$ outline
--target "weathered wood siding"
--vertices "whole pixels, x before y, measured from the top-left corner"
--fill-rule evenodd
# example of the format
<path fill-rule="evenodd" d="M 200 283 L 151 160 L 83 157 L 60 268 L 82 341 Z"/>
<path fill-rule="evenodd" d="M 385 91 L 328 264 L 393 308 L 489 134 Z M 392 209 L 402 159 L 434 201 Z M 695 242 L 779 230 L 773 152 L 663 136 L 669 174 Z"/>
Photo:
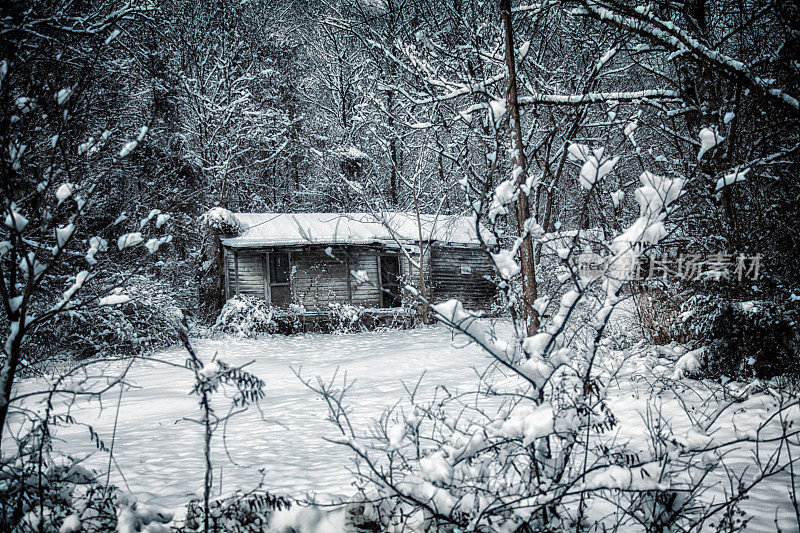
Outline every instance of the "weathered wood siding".
<path fill-rule="evenodd" d="M 235 252 L 232 250 L 226 250 L 227 265 L 228 295 L 230 297 L 236 294 L 238 286 L 238 293 L 263 298 L 265 297 L 265 277 L 263 265 L 265 256 L 263 252 L 247 250 L 240 250 Z M 235 267 L 238 261 L 238 281 L 237 278 L 237 272 Z"/>
<path fill-rule="evenodd" d="M 436 245 L 432 247 L 432 299 L 434 304 L 453 298 L 461 300 L 467 308 L 480 309 L 488 309 L 497 294 L 497 287 L 491 280 L 494 276 L 494 269 L 483 251 L 475 248 L 451 247 Z"/>
<path fill-rule="evenodd" d="M 406 256 L 398 251 L 364 247 L 332 247 L 336 259 L 327 255 L 322 247 L 291 250 L 291 283 L 292 303 L 304 305 L 308 310 L 327 309 L 331 303 L 349 303 L 369 308 L 381 307 L 380 277 L 378 267 L 380 254 L 400 253 L 400 269 L 405 283 L 419 286 L 419 273 Z M 430 298 L 436 303 L 452 298 L 459 298 L 468 308 L 487 309 L 496 294 L 496 286 L 486 278 L 495 274 L 491 265 L 481 250 L 434 245 L 426 248 L 424 267 Z M 237 294 L 237 274 L 235 266 L 238 262 L 238 293 L 262 298 L 266 297 L 265 262 L 268 249 L 248 250 L 225 249 L 228 298 Z M 348 268 L 353 271 L 365 271 L 369 281 L 361 283 L 350 275 L 348 291 Z M 411 251 L 412 260 L 419 262 L 419 249 Z"/>
<path fill-rule="evenodd" d="M 419 289 L 419 272 L 417 267 L 412 264 L 412 262 L 419 264 L 420 253 L 418 248 L 408 249 L 409 257 L 401 253 L 401 274 L 405 283 Z M 424 246 L 425 254 L 423 262 L 424 277 L 427 287 L 430 287 L 431 281 L 431 246 Z"/>
<path fill-rule="evenodd" d="M 379 286 L 380 280 L 378 266 L 378 258 L 377 251 L 373 249 L 351 249 L 349 254 L 350 260 L 349 266 L 351 271 L 357 271 L 361 270 L 365 271 L 368 277 L 369 281 L 365 283 L 359 283 L 355 278 L 351 277 L 352 301 L 353 305 L 359 305 L 365 307 L 380 307 L 381 301 L 381 296 Z"/>
<path fill-rule="evenodd" d="M 294 251 L 292 255 L 292 286 L 294 303 L 301 304 L 310 309 L 325 309 L 332 303 L 348 303 L 369 308 L 380 307 L 382 302 L 380 287 L 380 277 L 378 269 L 380 255 L 398 252 L 366 247 L 332 247 L 332 252 L 336 259 L 331 258 L 321 249 L 308 249 Z M 403 254 L 401 260 L 401 275 L 413 284 L 417 285 L 418 273 Z M 369 279 L 365 282 L 360 282 L 350 275 L 348 292 L 348 269 L 352 271 L 364 271 Z M 429 254 L 426 254 L 426 265 L 425 269 L 429 276 L 430 269 Z M 419 255 L 418 251 L 411 256 L 416 261 Z"/>
<path fill-rule="evenodd" d="M 304 251 L 293 251 L 291 265 L 292 297 L 294 303 L 301 304 L 308 308 L 325 307 L 331 302 L 347 302 L 347 287 L 344 266 L 328 256 L 322 250 Z"/>
<path fill-rule="evenodd" d="M 379 288 L 378 263 L 377 249 L 336 247 L 332 249 L 336 260 L 325 253 L 323 248 L 299 249 L 292 250 L 290 263 L 292 302 L 313 309 L 325 309 L 332 303 L 349 303 L 352 295 L 352 304 L 367 307 L 379 307 L 381 301 Z M 269 249 L 247 250 L 226 249 L 228 298 L 237 294 L 237 281 L 235 265 L 238 259 L 239 272 L 238 293 L 265 298 L 265 279 L 264 262 Z M 348 295 L 348 265 L 350 270 L 364 270 L 370 280 L 366 283 L 359 283 L 355 278 L 349 277 L 350 291 Z"/>
<path fill-rule="evenodd" d="M 313 249 L 293 252 L 292 261 L 294 302 L 310 308 L 326 308 L 332 303 L 348 303 L 368 307 L 378 307 L 380 300 L 379 289 L 372 285 L 377 284 L 377 257 L 374 250 L 366 249 L 355 249 L 333 248 L 333 253 L 336 259 L 330 257 L 322 250 Z M 364 270 L 372 283 L 359 283 L 355 278 L 350 277 L 350 294 L 348 294 L 348 265 L 351 270 Z"/>

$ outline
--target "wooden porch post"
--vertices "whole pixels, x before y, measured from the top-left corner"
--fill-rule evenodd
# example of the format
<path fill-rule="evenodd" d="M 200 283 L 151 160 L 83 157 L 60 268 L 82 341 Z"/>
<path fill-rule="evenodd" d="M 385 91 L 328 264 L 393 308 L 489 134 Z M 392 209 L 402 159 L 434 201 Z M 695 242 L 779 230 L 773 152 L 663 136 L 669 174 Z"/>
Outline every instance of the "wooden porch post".
<path fill-rule="evenodd" d="M 272 304 L 271 299 L 271 284 L 270 261 L 270 252 L 266 250 L 265 255 L 265 263 L 266 267 L 264 272 L 265 290 L 265 299 L 268 304 Z"/>
<path fill-rule="evenodd" d="M 288 289 L 289 291 L 288 300 L 290 303 L 294 303 L 293 297 L 294 293 L 294 276 L 292 275 L 293 265 L 293 254 L 291 250 L 288 253 L 288 257 L 289 281 Z"/>
<path fill-rule="evenodd" d="M 348 247 L 345 247 L 345 265 L 347 285 L 348 303 L 352 305 L 352 292 L 351 277 L 350 270 L 351 272 L 350 257 L 350 252 Z"/>
<path fill-rule="evenodd" d="M 238 254 L 238 250 L 234 250 L 234 259 L 235 281 L 235 294 L 238 296 L 240 292 L 239 281 L 239 267 Z"/>
<path fill-rule="evenodd" d="M 380 250 L 376 250 L 376 255 L 377 277 L 377 281 L 379 293 L 379 307 L 382 308 L 384 307 L 384 293 L 383 289 L 382 280 L 381 257 Z"/>
<path fill-rule="evenodd" d="M 226 302 L 230 297 L 230 287 L 229 256 L 230 254 L 227 248 L 223 248 L 223 255 L 224 281 L 225 287 L 224 285 L 225 298 Z"/>
<path fill-rule="evenodd" d="M 263 286 L 264 299 L 268 304 L 270 301 L 270 296 L 269 292 L 270 290 L 268 276 L 269 274 L 268 269 L 269 265 L 268 256 L 268 252 L 265 252 L 261 257 L 262 270 Z"/>

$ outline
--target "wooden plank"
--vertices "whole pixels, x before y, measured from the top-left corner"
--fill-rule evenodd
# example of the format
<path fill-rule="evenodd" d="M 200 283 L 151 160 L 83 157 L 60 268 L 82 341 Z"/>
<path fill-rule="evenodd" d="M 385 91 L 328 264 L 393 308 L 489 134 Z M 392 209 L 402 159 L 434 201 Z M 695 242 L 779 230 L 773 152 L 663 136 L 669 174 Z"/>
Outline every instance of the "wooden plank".
<path fill-rule="evenodd" d="M 377 284 L 379 292 L 379 307 L 384 308 L 384 295 L 382 283 L 381 269 L 380 256 L 380 252 L 376 250 L 375 255 L 377 266 Z"/>
<path fill-rule="evenodd" d="M 431 259 L 432 297 L 435 303 L 451 298 L 457 298 L 463 301 L 468 307 L 488 308 L 497 293 L 497 288 L 491 280 L 494 270 L 488 259 L 479 248 L 460 248 L 437 246 L 432 250 Z"/>
<path fill-rule="evenodd" d="M 269 293 L 270 289 L 268 279 L 269 266 L 268 263 L 268 253 L 264 253 L 261 257 L 262 267 L 263 289 L 263 297 L 266 303 L 270 303 L 270 295 Z"/>
<path fill-rule="evenodd" d="M 370 283 L 359 284 L 354 287 L 354 301 L 367 307 L 380 307 L 381 294 L 380 290 L 376 287 L 379 282 L 378 276 L 379 272 L 377 262 L 378 255 L 367 249 L 356 250 L 355 257 L 356 263 L 352 268 L 355 270 L 364 270 L 370 278 Z"/>
<path fill-rule="evenodd" d="M 223 248 L 223 257 L 224 273 L 225 281 L 224 279 L 225 287 L 225 300 L 230 299 L 230 277 L 229 268 L 230 254 L 227 248 Z"/>
<path fill-rule="evenodd" d="M 350 258 L 349 249 L 345 247 L 345 276 L 347 280 L 347 287 L 348 303 L 352 306 L 353 298 L 351 280 Z"/>
<path fill-rule="evenodd" d="M 292 272 L 293 266 L 293 254 L 292 250 L 288 250 L 288 264 L 287 266 L 289 270 L 289 294 L 287 299 L 290 303 L 294 303 L 294 284 Z"/>
<path fill-rule="evenodd" d="M 234 262 L 235 280 L 235 284 L 236 284 L 235 288 L 235 292 L 238 297 L 239 293 L 239 270 L 238 251 L 234 251 Z"/>
<path fill-rule="evenodd" d="M 269 264 L 270 260 L 270 252 L 266 251 L 265 253 L 266 267 L 264 271 L 264 280 L 266 288 L 266 295 L 265 299 L 267 303 L 272 304 L 271 279 L 271 272 Z"/>

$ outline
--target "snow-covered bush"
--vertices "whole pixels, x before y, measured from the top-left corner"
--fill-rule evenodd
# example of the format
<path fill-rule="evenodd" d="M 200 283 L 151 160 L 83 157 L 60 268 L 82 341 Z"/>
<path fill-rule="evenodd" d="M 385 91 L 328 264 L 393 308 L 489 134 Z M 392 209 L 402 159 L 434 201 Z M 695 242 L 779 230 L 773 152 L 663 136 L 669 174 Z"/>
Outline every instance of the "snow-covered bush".
<path fill-rule="evenodd" d="M 197 273 L 198 317 L 207 324 L 211 324 L 219 314 L 225 304 L 225 256 L 221 242 L 222 237 L 238 235 L 241 229 L 240 223 L 230 211 L 221 207 L 214 207 L 199 217 L 199 231 L 201 239 L 201 244 L 195 268 Z"/>
<path fill-rule="evenodd" d="M 172 515 L 132 501 L 114 486 L 103 483 L 104 477 L 100 472 L 87 469 L 72 457 L 53 454 L 49 436 L 45 435 L 44 441 L 30 438 L 39 431 L 26 436 L 19 449 L 17 458 L 6 456 L 0 466 L 0 530 L 20 532 L 100 533 L 110 531 L 142 531 L 145 526 L 151 533 L 166 533 L 172 530 L 162 524 L 172 521 Z M 98 448 L 106 446 L 97 438 Z"/>
<path fill-rule="evenodd" d="M 77 527 L 67 531 L 101 531 L 114 529 L 116 515 L 113 502 L 115 490 L 111 486 L 106 497 L 102 487 L 94 484 L 95 474 L 76 464 L 52 462 L 45 458 L 42 466 L 44 481 L 42 492 L 38 491 L 38 459 L 29 455 L 22 455 L 17 463 L 3 463 L 2 468 L 2 481 L 0 485 L 0 529 L 7 531 L 58 531 L 62 525 L 74 522 L 72 515 L 84 513 L 93 515 L 92 519 L 77 522 Z M 45 509 L 44 513 L 39 512 L 41 508 Z"/>
<path fill-rule="evenodd" d="M 364 310 L 363 306 L 339 303 L 330 303 L 328 309 L 328 316 L 330 323 L 330 331 L 336 333 L 349 333 L 364 330 L 364 325 L 362 322 L 362 314 Z"/>
<path fill-rule="evenodd" d="M 307 311 L 304 305 L 292 303 L 288 305 L 286 309 L 281 310 L 281 320 L 279 320 L 283 332 L 287 333 L 291 333 L 303 331 L 305 324 L 305 316 Z"/>
<path fill-rule="evenodd" d="M 705 377 L 749 380 L 755 378 L 766 379 L 781 375 L 796 377 L 800 376 L 800 314 L 796 304 L 754 300 L 746 301 L 733 301 L 705 295 L 696 295 L 683 305 L 682 321 L 675 329 L 693 339 L 694 344 L 705 347 L 705 355 L 696 373 Z"/>
<path fill-rule="evenodd" d="M 266 333 L 275 333 L 279 331 L 279 324 L 276 318 L 276 310 L 262 299 L 247 295 L 240 294 L 229 299 L 223 307 L 213 327 L 214 331 L 245 337 L 254 337 Z"/>
<path fill-rule="evenodd" d="M 133 355 L 147 354 L 164 347 L 176 344 L 179 340 L 179 333 L 184 317 L 182 310 L 172 296 L 172 288 L 144 276 L 134 276 L 123 281 L 109 293 L 95 290 L 85 296 L 86 305 L 56 316 L 52 320 L 37 327 L 28 339 L 32 353 L 38 353 L 41 359 L 62 359 L 66 356 L 81 358 L 100 356 Z M 108 281 L 112 286 L 119 284 L 114 279 Z"/>
<path fill-rule="evenodd" d="M 292 507 L 292 503 L 289 499 L 271 494 L 267 492 L 258 492 L 252 494 L 233 496 L 215 500 L 209 504 L 209 515 L 211 531 L 234 531 L 243 533 L 248 532 L 257 533 L 268 530 L 274 511 L 288 510 Z M 186 519 L 181 530 L 187 533 L 204 531 L 204 515 L 202 501 L 198 500 L 193 500 L 188 503 Z"/>
<path fill-rule="evenodd" d="M 214 207 L 209 210 L 200 217 L 200 223 L 205 227 L 216 230 L 222 235 L 237 235 L 241 229 L 241 225 L 231 211 L 221 207 Z"/>

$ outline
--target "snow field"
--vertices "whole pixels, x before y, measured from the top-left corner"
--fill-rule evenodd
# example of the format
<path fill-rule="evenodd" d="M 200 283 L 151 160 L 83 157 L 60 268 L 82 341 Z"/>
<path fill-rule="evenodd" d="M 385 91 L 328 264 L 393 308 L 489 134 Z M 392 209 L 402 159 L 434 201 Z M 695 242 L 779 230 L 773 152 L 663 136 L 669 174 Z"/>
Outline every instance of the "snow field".
<path fill-rule="evenodd" d="M 475 369 L 481 370 L 491 361 L 480 348 L 455 340 L 443 325 L 415 330 L 394 330 L 342 335 L 313 334 L 245 339 L 226 337 L 194 340 L 196 352 L 207 364 L 214 355 L 232 366 L 254 361 L 246 369 L 266 381 L 267 396 L 258 407 L 236 417 L 218 430 L 213 442 L 215 495 L 256 488 L 260 481 L 272 493 L 294 497 L 311 496 L 321 500 L 345 498 L 353 493 L 350 451 L 323 438 L 337 438 L 336 430 L 326 419 L 326 405 L 301 383 L 292 369 L 309 378 L 356 380 L 347 397 L 351 417 L 362 428 L 405 397 L 402 381 L 413 385 L 425 370 L 421 391 L 427 397 L 439 383 L 451 392 L 475 388 Z M 199 417 L 197 398 L 190 395 L 193 376 L 183 365 L 187 355 L 176 347 L 159 354 L 155 359 L 105 363 L 91 368 L 90 375 L 69 385 L 75 390 L 94 390 L 108 380 L 99 375 L 129 367 L 127 381 L 131 386 L 121 395 L 111 480 L 143 502 L 169 508 L 181 516 L 186 502 L 201 490 L 203 477 L 201 427 L 187 419 Z M 658 405 L 667 423 L 693 447 L 709 442 L 707 436 L 697 434 L 682 411 L 681 400 L 697 410 L 703 407 L 696 391 L 703 383 L 686 379 L 674 390 L 666 388 L 651 396 L 651 383 L 674 374 L 674 363 L 651 350 L 643 350 L 626 361 L 615 385 L 609 387 L 610 407 L 621 423 L 607 438 L 629 443 L 631 448 L 646 453 L 648 436 L 646 418 L 648 406 Z M 787 472 L 765 480 L 741 506 L 753 516 L 750 531 L 774 531 L 776 523 L 791 531 L 794 514 L 789 498 L 790 480 Z M 758 392 L 722 416 L 712 437 L 720 441 L 752 433 L 754 425 L 774 411 L 774 399 Z M 119 388 L 105 395 L 102 403 L 80 399 L 70 406 L 61 398 L 60 410 L 69 410 L 79 423 L 90 424 L 107 446 L 111 445 Z M 84 426 L 74 425 L 56 429 L 57 450 L 79 457 L 88 456 L 87 464 L 102 470 L 108 465 L 108 454 L 97 450 Z M 725 464 L 738 471 L 754 468 L 754 446 L 744 443 L 728 451 Z M 714 487 L 703 496 L 717 500 L 726 488 L 726 478 L 717 475 Z M 42 380 L 26 380 L 19 385 L 17 393 L 30 392 L 43 386 Z M 590 478 L 589 483 L 617 482 L 620 476 L 608 471 L 606 477 Z M 224 398 L 215 399 L 220 416 L 229 408 Z M 308 514 L 284 516 L 286 521 L 309 520 Z M 762 461 L 773 447 L 767 444 L 758 450 Z M 597 517 L 612 509 L 596 505 Z M 800 415 L 794 410 L 795 425 L 800 423 Z M 515 379 L 497 376 L 502 382 Z M 611 355 L 622 358 L 621 351 Z"/>

